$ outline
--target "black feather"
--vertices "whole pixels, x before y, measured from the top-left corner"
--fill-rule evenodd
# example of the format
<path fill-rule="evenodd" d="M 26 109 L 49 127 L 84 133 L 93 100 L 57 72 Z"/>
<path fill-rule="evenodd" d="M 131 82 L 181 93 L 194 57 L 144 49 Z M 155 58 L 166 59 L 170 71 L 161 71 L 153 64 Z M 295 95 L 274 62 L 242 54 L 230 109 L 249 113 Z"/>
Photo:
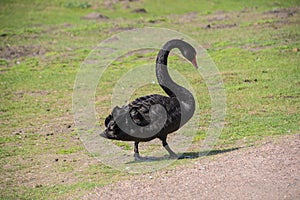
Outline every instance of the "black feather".
<path fill-rule="evenodd" d="M 165 44 L 158 54 L 156 62 L 156 73 L 159 84 L 170 97 L 157 94 L 147 95 L 136 99 L 127 105 L 120 107 L 115 107 L 110 115 L 105 120 L 106 129 L 102 135 L 109 139 L 128 141 L 135 141 L 135 159 L 139 158 L 138 149 L 138 142 L 145 142 L 157 138 L 161 139 L 164 145 L 172 157 L 175 154 L 167 145 L 166 139 L 168 134 L 177 130 L 187 122 L 193 115 L 195 108 L 195 102 L 192 94 L 186 89 L 176 84 L 169 75 L 167 68 L 167 60 L 170 50 L 177 47 L 190 62 L 195 61 L 196 52 L 192 46 L 185 42 L 180 40 L 171 40 Z M 161 108 L 165 111 L 166 115 L 163 115 Z"/>

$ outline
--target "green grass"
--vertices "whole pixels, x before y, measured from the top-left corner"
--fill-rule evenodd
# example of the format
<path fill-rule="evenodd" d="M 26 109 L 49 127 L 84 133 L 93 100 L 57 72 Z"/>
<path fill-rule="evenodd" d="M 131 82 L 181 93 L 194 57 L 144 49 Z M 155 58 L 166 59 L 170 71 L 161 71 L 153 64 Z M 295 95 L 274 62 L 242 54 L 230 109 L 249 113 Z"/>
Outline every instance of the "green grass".
<path fill-rule="evenodd" d="M 0 199 L 65 199 L 69 197 L 78 199 L 98 186 L 103 186 L 132 176 L 99 163 L 92 155 L 85 151 L 84 147 L 77 135 L 77 130 L 73 123 L 72 100 L 74 82 L 80 65 L 98 43 L 107 38 L 126 29 L 154 26 L 176 30 L 188 35 L 204 46 L 219 69 L 225 85 L 227 102 L 227 110 L 225 126 L 215 148 L 224 149 L 242 145 L 251 145 L 266 137 L 299 133 L 300 64 L 299 1 L 233 1 L 198 1 L 194 0 L 182 1 L 165 1 L 164 6 L 158 1 L 147 0 L 130 2 L 124 1 L 109 5 L 100 1 L 70 0 L 40 1 L 19 0 L 13 1 L 3 0 L 0 4 L 0 129 L 0 167 L 1 171 L 0 188 Z M 120 77 L 133 68 L 145 64 L 154 63 L 156 52 L 141 52 L 116 60 L 104 74 L 96 92 L 96 110 L 100 126 L 110 110 L 111 95 L 114 86 Z M 200 145 L 205 138 L 211 115 L 210 98 L 204 81 L 198 77 L 186 62 L 174 56 L 169 59 L 172 66 L 188 79 L 195 89 L 200 109 L 200 126 L 193 142 L 194 146 Z M 147 85 L 136 91 L 130 99 L 150 93 L 164 93 L 157 85 Z M 92 12 L 98 12 L 110 18 L 105 20 L 85 20 L 81 18 Z M 158 143 L 141 149 L 144 154 L 151 155 L 152 150 L 162 147 Z M 114 143 L 132 154 L 132 143 L 123 142 Z M 189 160 L 183 160 L 174 162 L 174 165 L 192 164 Z M 138 8 L 145 8 L 147 13 L 135 13 L 131 11 Z M 288 12 L 282 8 L 290 8 Z M 200 149 L 190 149 L 196 152 Z"/>
<path fill-rule="evenodd" d="M 72 147 L 74 148 L 65 149 L 61 149 L 57 150 L 57 152 L 55 153 L 60 154 L 70 154 L 80 151 L 78 150 L 82 150 L 82 148 L 78 147 Z"/>

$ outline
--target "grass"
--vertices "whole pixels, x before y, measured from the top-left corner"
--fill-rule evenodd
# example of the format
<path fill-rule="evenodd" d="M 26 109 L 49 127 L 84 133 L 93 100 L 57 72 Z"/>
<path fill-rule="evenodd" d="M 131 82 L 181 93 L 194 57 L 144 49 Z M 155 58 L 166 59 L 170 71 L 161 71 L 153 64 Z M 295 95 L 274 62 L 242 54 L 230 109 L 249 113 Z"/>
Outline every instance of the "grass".
<path fill-rule="evenodd" d="M 0 165 L 1 169 L 0 192 L 0 199 L 62 199 L 71 198 L 78 199 L 98 186 L 103 186 L 133 176 L 116 170 L 102 164 L 86 151 L 77 134 L 77 130 L 73 122 L 72 107 L 73 87 L 77 73 L 81 64 L 96 44 L 114 34 L 130 28 L 147 27 L 151 26 L 169 28 L 187 34 L 205 47 L 219 69 L 225 85 L 227 101 L 227 111 L 225 127 L 215 147 L 217 149 L 231 148 L 241 144 L 250 145 L 269 136 L 294 134 L 299 133 L 299 102 L 300 68 L 299 1 L 209 1 L 165 1 L 165 7 L 158 1 L 143 0 L 130 2 L 122 1 L 112 4 L 107 1 L 79 1 L 64 0 L 48 1 L 4 1 L 0 2 L 0 96 L 1 100 L 0 109 Z M 96 91 L 96 107 L 99 124 L 103 126 L 103 120 L 110 111 L 110 100 L 113 87 L 123 74 L 137 66 L 154 62 L 156 52 L 141 52 L 118 59 L 107 70 Z M 194 147 L 202 143 L 211 117 L 209 94 L 204 81 L 195 76 L 191 68 L 182 60 L 174 56 L 169 59 L 172 66 L 187 78 L 195 89 L 201 113 L 200 129 L 194 139 Z M 163 93 L 156 84 L 140 88 L 131 98 L 150 93 Z M 92 12 L 98 12 L 110 18 L 102 20 L 85 20 L 81 18 Z M 156 144 L 142 146 L 142 153 L 151 155 L 152 150 L 162 148 Z M 133 144 L 124 142 L 114 143 L 131 153 Z M 131 11 L 138 8 L 145 8 L 147 13 L 135 13 Z M 185 159 L 173 164 L 182 165 L 191 163 Z"/>

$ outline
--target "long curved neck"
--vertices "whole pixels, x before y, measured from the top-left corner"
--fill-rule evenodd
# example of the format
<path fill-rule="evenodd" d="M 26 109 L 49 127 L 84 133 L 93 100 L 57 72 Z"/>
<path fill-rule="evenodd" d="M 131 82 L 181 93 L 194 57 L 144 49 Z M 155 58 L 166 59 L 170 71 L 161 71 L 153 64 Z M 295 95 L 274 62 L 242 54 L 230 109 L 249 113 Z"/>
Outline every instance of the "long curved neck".
<path fill-rule="evenodd" d="M 175 83 L 170 76 L 167 67 L 167 62 L 169 54 L 172 49 L 177 48 L 182 52 L 184 49 L 184 45 L 181 44 L 184 43 L 180 40 L 171 40 L 165 44 L 159 52 L 157 56 L 156 63 L 156 74 L 158 81 L 158 82 L 164 91 L 171 97 L 176 97 L 179 101 L 183 103 L 184 107 L 183 107 L 185 111 L 191 112 L 192 110 L 192 115 L 195 109 L 195 101 L 193 96 L 192 93 L 185 88 Z"/>
<path fill-rule="evenodd" d="M 186 91 L 186 89 L 180 86 L 173 81 L 169 74 L 167 67 L 167 63 L 169 54 L 172 49 L 181 47 L 180 46 L 180 41 L 178 40 L 171 40 L 166 43 L 159 52 L 157 56 L 156 63 L 156 74 L 158 81 L 160 85 L 163 89 L 170 97 L 174 97 L 176 96 L 175 92 L 180 88 L 180 90 L 185 89 Z"/>

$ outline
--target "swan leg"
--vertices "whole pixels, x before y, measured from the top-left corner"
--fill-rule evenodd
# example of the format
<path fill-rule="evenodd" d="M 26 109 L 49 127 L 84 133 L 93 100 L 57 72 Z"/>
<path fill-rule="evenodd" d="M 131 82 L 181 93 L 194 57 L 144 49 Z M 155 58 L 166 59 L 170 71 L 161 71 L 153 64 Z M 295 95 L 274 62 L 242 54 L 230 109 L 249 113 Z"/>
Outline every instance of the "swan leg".
<path fill-rule="evenodd" d="M 152 159 L 148 159 L 147 157 L 141 157 L 139 153 L 138 146 L 139 142 L 135 142 L 134 145 L 134 155 L 135 161 L 149 161 Z"/>
<path fill-rule="evenodd" d="M 178 155 L 174 152 L 173 152 L 166 141 L 167 140 L 162 140 L 163 146 L 168 152 L 170 154 L 170 158 L 175 159 L 179 158 L 178 157 Z"/>
<path fill-rule="evenodd" d="M 141 158 L 139 154 L 138 146 L 139 142 L 135 142 L 134 145 L 134 157 L 136 161 L 141 160 Z"/>

